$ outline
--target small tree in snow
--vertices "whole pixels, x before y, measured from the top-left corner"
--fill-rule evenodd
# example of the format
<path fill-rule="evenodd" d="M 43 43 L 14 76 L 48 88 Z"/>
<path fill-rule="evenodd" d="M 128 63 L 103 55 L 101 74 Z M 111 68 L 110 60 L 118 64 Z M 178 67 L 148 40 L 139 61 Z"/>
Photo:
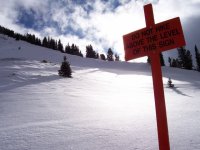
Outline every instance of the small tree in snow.
<path fill-rule="evenodd" d="M 168 80 L 168 87 L 173 88 L 174 86 L 174 84 L 172 84 L 172 81 L 170 77 Z"/>
<path fill-rule="evenodd" d="M 118 54 L 115 54 L 115 61 L 120 61 L 120 58 Z"/>
<path fill-rule="evenodd" d="M 72 76 L 71 77 L 72 73 L 72 72 L 69 62 L 67 60 L 66 56 L 64 56 L 64 60 L 61 65 L 60 70 L 58 70 L 58 74 L 61 76 L 71 78 Z"/>

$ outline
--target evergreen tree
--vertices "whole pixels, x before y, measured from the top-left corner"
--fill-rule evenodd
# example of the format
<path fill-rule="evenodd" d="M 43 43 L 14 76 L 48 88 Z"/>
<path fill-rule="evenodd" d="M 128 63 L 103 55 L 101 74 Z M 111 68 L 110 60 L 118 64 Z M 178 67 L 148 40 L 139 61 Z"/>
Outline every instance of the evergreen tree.
<path fill-rule="evenodd" d="M 79 56 L 82 57 L 83 57 L 83 55 L 81 51 L 79 51 Z"/>
<path fill-rule="evenodd" d="M 71 54 L 70 53 L 70 46 L 68 42 L 68 45 L 65 46 L 65 53 Z"/>
<path fill-rule="evenodd" d="M 151 64 L 151 60 L 149 56 L 147 56 L 147 63 Z"/>
<path fill-rule="evenodd" d="M 86 58 L 96 58 L 96 52 L 94 51 L 92 46 L 91 45 L 87 45 L 89 46 L 86 46 Z"/>
<path fill-rule="evenodd" d="M 70 47 L 69 42 L 65 47 L 65 53 L 71 54 L 72 55 L 76 55 L 82 57 L 83 57 L 83 55 L 81 51 L 80 52 L 79 47 L 74 44 L 73 43 Z"/>
<path fill-rule="evenodd" d="M 178 63 L 179 63 L 178 67 L 185 69 L 187 69 L 191 70 L 193 66 L 192 60 L 192 56 L 189 50 L 187 50 L 183 47 L 177 49 L 178 51 Z"/>
<path fill-rule="evenodd" d="M 105 55 L 104 54 L 100 54 L 100 59 L 105 61 L 106 59 Z"/>
<path fill-rule="evenodd" d="M 71 54 L 74 55 L 78 55 L 79 57 L 79 47 L 74 44 L 72 44 L 71 49 Z"/>
<path fill-rule="evenodd" d="M 60 39 L 59 38 L 58 45 L 58 49 L 60 52 L 64 52 L 63 48 L 63 44 L 62 44 Z"/>
<path fill-rule="evenodd" d="M 50 43 L 51 39 L 48 35 L 47 42 L 47 48 L 51 48 L 51 44 Z"/>
<path fill-rule="evenodd" d="M 69 52 L 69 54 L 73 54 L 74 49 L 74 45 L 73 43 L 70 47 Z"/>
<path fill-rule="evenodd" d="M 198 49 L 196 45 L 195 46 L 195 53 L 196 61 L 196 65 L 197 67 L 196 66 L 197 71 L 200 71 L 200 54 Z"/>
<path fill-rule="evenodd" d="M 15 37 L 16 41 L 19 41 L 20 39 L 20 35 L 18 34 L 17 33 Z"/>
<path fill-rule="evenodd" d="M 47 47 L 48 46 L 48 42 L 46 37 L 44 37 L 42 42 L 42 46 Z"/>
<path fill-rule="evenodd" d="M 50 46 L 48 47 L 55 50 L 59 49 L 57 47 L 56 41 L 55 40 L 51 38 L 48 45 Z"/>
<path fill-rule="evenodd" d="M 60 70 L 58 70 L 58 73 L 60 76 L 67 77 L 71 78 L 72 76 L 71 77 L 72 73 L 72 72 L 69 62 L 67 60 L 66 56 L 64 56 L 64 60 L 61 65 Z"/>
<path fill-rule="evenodd" d="M 173 88 L 174 86 L 174 84 L 172 84 L 172 81 L 170 77 L 168 80 L 168 87 Z"/>
<path fill-rule="evenodd" d="M 107 60 L 110 61 L 114 61 L 113 54 L 113 50 L 112 52 L 111 48 L 109 48 L 107 54 Z"/>
<path fill-rule="evenodd" d="M 38 38 L 36 38 L 35 44 L 41 46 L 41 40 Z"/>
<path fill-rule="evenodd" d="M 10 37 L 14 37 L 15 34 L 13 30 L 8 29 L 1 26 L 0 27 L 0 33 L 2 33 L 9 36 Z"/>
<path fill-rule="evenodd" d="M 165 66 L 164 57 L 163 59 L 163 55 L 164 54 L 160 53 L 160 62 L 161 66 Z M 147 63 L 151 64 L 151 60 L 150 56 L 147 56 Z"/>
<path fill-rule="evenodd" d="M 99 53 L 97 51 L 96 55 L 96 59 L 99 59 Z"/>
<path fill-rule="evenodd" d="M 186 49 L 183 47 L 179 47 L 181 48 L 177 48 L 178 52 L 178 60 L 180 64 L 180 68 L 184 68 L 186 65 Z"/>
<path fill-rule="evenodd" d="M 178 66 L 177 63 L 176 59 L 172 59 L 171 67 L 177 67 Z"/>
<path fill-rule="evenodd" d="M 172 61 L 170 57 L 168 57 L 169 66 L 172 67 Z"/>
<path fill-rule="evenodd" d="M 178 68 L 181 68 L 181 63 L 178 58 L 175 59 L 176 63 L 176 67 Z"/>
<path fill-rule="evenodd" d="M 165 62 L 163 56 L 162 52 L 161 54 L 160 52 L 160 62 L 161 66 L 165 66 Z"/>
<path fill-rule="evenodd" d="M 193 65 L 192 56 L 189 50 L 187 50 L 186 53 L 186 62 L 184 68 L 190 70 L 194 69 L 193 68 Z"/>
<path fill-rule="evenodd" d="M 119 61 L 120 59 L 118 54 L 115 54 L 115 61 Z"/>

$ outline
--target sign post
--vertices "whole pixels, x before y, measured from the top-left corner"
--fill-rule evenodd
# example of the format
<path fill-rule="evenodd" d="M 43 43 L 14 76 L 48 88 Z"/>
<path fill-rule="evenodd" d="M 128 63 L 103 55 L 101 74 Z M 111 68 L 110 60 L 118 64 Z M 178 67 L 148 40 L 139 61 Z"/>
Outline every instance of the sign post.
<path fill-rule="evenodd" d="M 172 19 L 156 24 L 154 22 L 154 18 L 153 13 L 152 4 L 144 5 L 144 9 L 146 24 L 146 28 L 141 29 L 123 36 L 124 45 L 125 53 L 125 60 L 127 61 L 132 59 L 141 57 L 145 56 L 149 56 L 151 60 L 151 64 L 153 83 L 154 91 L 155 105 L 157 122 L 158 140 L 160 150 L 170 150 L 170 149 L 167 120 L 165 101 L 162 77 L 162 72 L 160 62 L 160 53 L 163 51 L 183 46 L 185 45 L 185 41 L 179 17 Z"/>

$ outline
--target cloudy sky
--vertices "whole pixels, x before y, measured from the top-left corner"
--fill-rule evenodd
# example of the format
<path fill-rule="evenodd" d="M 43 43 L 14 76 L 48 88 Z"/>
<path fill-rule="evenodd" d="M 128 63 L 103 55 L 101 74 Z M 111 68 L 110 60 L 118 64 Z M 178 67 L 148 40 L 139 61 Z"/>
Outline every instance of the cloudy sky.
<path fill-rule="evenodd" d="M 101 53 L 105 53 L 108 49 L 110 47 L 123 58 L 124 54 L 122 37 L 123 35 L 141 28 L 145 28 L 145 22 L 143 9 L 143 5 L 149 3 L 153 4 L 155 23 L 161 22 L 178 16 L 182 19 L 181 20 L 185 36 L 188 50 L 189 49 L 193 50 L 196 43 L 200 50 L 200 0 L 86 0 L 14 0 L 0 0 L 1 9 L 0 10 L 0 25 L 11 29 L 22 34 L 31 33 L 41 38 L 45 36 L 50 36 L 56 39 L 60 39 L 64 45 L 73 43 L 77 44 L 83 53 L 85 53 L 85 46 L 91 44 L 92 44 L 93 48 Z"/>

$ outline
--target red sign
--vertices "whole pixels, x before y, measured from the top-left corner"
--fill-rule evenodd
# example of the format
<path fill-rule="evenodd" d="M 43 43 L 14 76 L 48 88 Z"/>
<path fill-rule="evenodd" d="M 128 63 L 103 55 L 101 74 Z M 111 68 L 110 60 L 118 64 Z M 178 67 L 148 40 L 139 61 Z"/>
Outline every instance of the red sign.
<path fill-rule="evenodd" d="M 149 4 L 144 6 L 145 18 L 147 27 L 142 29 L 123 36 L 124 45 L 125 53 L 125 61 L 132 59 L 137 58 L 144 56 L 150 56 L 153 82 L 154 92 L 155 104 L 157 124 L 158 137 L 159 149 L 162 150 L 170 150 L 170 145 L 169 140 L 167 120 L 165 101 L 162 77 L 162 73 L 160 63 L 160 52 L 178 47 L 184 46 L 185 42 L 183 32 L 181 26 L 180 19 L 176 18 L 163 22 L 156 24 L 154 23 L 154 19 L 152 6 L 153 5 Z"/>
<path fill-rule="evenodd" d="M 179 47 L 185 45 L 185 42 L 181 25 L 179 17 L 159 23 L 152 26 L 141 29 L 123 36 L 124 45 L 125 53 L 125 60 L 127 61 L 132 59 L 150 55 L 156 51 L 159 52 Z"/>

